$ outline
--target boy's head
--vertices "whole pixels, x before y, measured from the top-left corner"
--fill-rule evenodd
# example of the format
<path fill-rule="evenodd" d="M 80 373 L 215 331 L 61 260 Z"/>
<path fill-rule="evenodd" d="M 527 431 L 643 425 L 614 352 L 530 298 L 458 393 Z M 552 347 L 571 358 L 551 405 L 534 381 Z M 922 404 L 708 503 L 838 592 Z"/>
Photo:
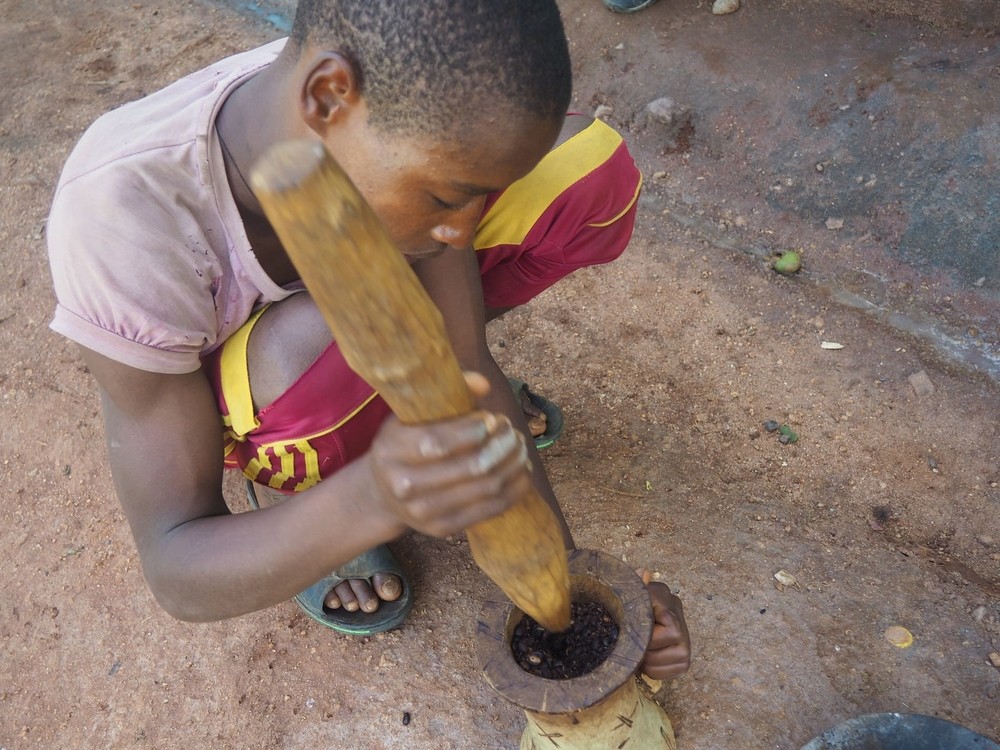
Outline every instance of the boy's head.
<path fill-rule="evenodd" d="M 387 131 L 440 134 L 461 130 L 471 114 L 500 111 L 542 119 L 562 118 L 570 101 L 571 70 L 567 44 L 559 12 L 554 0 L 300 0 L 290 40 L 294 50 L 308 47 L 338 51 L 356 68 L 361 93 L 366 100 L 371 125 Z"/>
<path fill-rule="evenodd" d="M 301 121 L 321 138 L 378 214 L 403 252 L 412 258 L 436 254 L 446 248 L 471 246 L 487 193 L 502 189 L 531 170 L 551 147 L 559 132 L 571 94 L 571 70 L 566 39 L 555 0 L 300 0 L 285 58 L 293 64 Z"/>

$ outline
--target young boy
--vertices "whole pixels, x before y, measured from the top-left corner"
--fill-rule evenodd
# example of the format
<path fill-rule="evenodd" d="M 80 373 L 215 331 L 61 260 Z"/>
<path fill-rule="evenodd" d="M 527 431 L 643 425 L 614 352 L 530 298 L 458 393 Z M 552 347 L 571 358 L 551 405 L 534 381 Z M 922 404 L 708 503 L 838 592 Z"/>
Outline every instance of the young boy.
<path fill-rule="evenodd" d="M 100 119 L 84 136 L 65 167 L 50 214 L 49 247 L 58 304 L 52 328 L 77 342 L 100 388 L 113 478 L 151 589 L 162 606 L 177 618 L 200 621 L 232 617 L 295 597 L 315 620 L 342 632 L 371 633 L 398 625 L 409 611 L 413 592 L 385 544 L 411 529 L 437 536 L 448 536 L 505 510 L 531 481 L 558 515 L 568 548 L 573 541 L 528 436 L 523 410 L 486 346 L 484 322 L 525 301 L 578 267 L 611 260 L 623 250 L 631 232 L 640 178 L 619 136 L 602 123 L 565 115 L 572 78 L 565 38 L 555 2 L 494 0 L 301 0 L 291 38 L 222 61 Z M 337 158 L 373 207 L 446 319 L 448 333 L 483 411 L 427 426 L 402 426 L 367 384 L 348 368 L 247 183 L 248 171 L 270 144 L 292 137 L 319 140 Z M 680 602 L 662 583 L 649 585 L 657 624 L 643 669 L 661 680 L 688 669 L 689 643 Z M 257 513 L 230 514 L 220 489 L 224 461 L 245 471 Z"/>

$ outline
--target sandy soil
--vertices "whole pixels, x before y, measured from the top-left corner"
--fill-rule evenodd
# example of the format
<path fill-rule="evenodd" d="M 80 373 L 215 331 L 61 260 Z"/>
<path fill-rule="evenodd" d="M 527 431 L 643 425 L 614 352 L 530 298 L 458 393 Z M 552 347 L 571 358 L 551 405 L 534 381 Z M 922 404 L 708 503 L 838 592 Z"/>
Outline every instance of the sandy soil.
<path fill-rule="evenodd" d="M 578 275 L 497 324 L 490 337 L 499 362 L 563 405 L 568 432 L 543 456 L 578 543 L 654 568 L 685 600 L 696 652 L 692 672 L 659 692 L 685 750 L 795 748 L 843 718 L 884 709 L 934 714 L 1000 739 L 1000 672 L 987 658 L 1000 650 L 1000 398 L 995 383 L 939 358 L 934 350 L 863 311 L 836 302 L 836 271 L 858 254 L 821 225 L 827 217 L 800 200 L 795 211 L 759 192 L 758 163 L 735 156 L 771 146 L 792 70 L 819 66 L 867 39 L 911 40 L 933 50 L 996 49 L 996 40 L 969 3 L 945 12 L 935 3 L 877 5 L 889 16 L 871 17 L 865 5 L 759 3 L 721 20 L 699 4 L 658 5 L 635 20 L 611 17 L 593 0 L 567 0 L 564 6 L 578 74 L 577 107 L 612 106 L 608 120 L 624 128 L 648 180 L 634 243 L 620 262 Z M 462 542 L 409 538 L 398 545 L 419 592 L 418 604 L 403 630 L 369 639 L 342 639 L 310 623 L 291 603 L 228 622 L 198 625 L 177 622 L 158 609 L 147 590 L 106 467 L 98 398 L 72 346 L 46 330 L 53 303 L 44 252 L 44 218 L 59 168 L 79 134 L 97 115 L 221 56 L 279 35 L 228 10 L 201 3 L 19 1 L 0 1 L 0 233 L 5 261 L 0 288 L 0 390 L 3 413 L 2 478 L 10 496 L 0 512 L 4 574 L 0 592 L 0 748 L 514 748 L 524 718 L 483 684 L 473 649 L 474 622 L 487 585 Z M 695 128 L 684 148 L 668 149 L 634 119 L 648 100 L 675 95 L 696 111 Z M 792 279 L 773 274 L 761 253 L 794 241 L 808 247 L 806 273 Z M 727 120 L 722 101 L 756 86 L 767 110 Z M 790 424 L 801 438 L 785 446 L 760 426 L 769 418 Z M 882 637 L 892 624 L 912 630 L 916 643 L 904 651 Z M 913 294 L 938 295 L 951 281 L 917 276 Z M 918 397 L 907 378 L 923 370 L 934 391 Z M 820 102 L 826 94 L 800 78 L 795 96 Z M 226 485 L 235 510 L 245 510 L 235 479 Z M 773 575 L 783 569 L 798 583 L 779 591 Z M 688 82 L 708 75 L 719 83 L 700 92 Z M 820 341 L 840 342 L 843 350 L 822 350 Z"/>

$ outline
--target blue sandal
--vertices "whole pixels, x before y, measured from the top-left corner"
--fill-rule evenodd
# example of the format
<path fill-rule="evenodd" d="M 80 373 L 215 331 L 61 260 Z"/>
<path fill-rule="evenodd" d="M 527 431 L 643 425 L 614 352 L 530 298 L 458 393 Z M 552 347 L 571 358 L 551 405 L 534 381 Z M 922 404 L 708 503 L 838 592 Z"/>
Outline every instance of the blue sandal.
<path fill-rule="evenodd" d="M 358 636 L 366 636 L 390 630 L 399 626 L 405 620 L 413 606 L 412 589 L 399 562 L 386 545 L 378 545 L 355 558 L 295 596 L 295 601 L 308 616 L 319 624 L 341 633 Z M 369 579 L 379 572 L 394 574 L 401 580 L 403 591 L 399 598 L 393 601 L 380 601 L 378 609 L 370 613 L 361 611 L 349 612 L 342 607 L 334 610 L 325 607 L 325 598 L 333 588 L 348 579 Z M 260 508 L 252 482 L 247 480 L 247 496 L 250 504 L 255 510 Z"/>
<path fill-rule="evenodd" d="M 520 398 L 522 394 L 546 416 L 546 429 L 544 433 L 534 438 L 536 449 L 541 450 L 554 444 L 561 435 L 564 428 L 564 418 L 560 409 L 557 405 L 532 391 L 524 381 L 513 378 L 507 379 L 516 397 Z"/>

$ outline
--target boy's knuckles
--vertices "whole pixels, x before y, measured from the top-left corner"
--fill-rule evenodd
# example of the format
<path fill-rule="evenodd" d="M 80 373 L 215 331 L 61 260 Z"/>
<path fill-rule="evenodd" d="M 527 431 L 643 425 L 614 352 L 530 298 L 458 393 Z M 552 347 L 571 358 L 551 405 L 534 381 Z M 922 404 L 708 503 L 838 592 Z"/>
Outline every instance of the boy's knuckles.
<path fill-rule="evenodd" d="M 437 436 L 425 434 L 419 439 L 417 447 L 420 457 L 430 459 L 435 459 L 443 457 L 446 453 L 444 448 Z"/>
<path fill-rule="evenodd" d="M 393 494 L 397 499 L 406 500 L 412 495 L 414 486 L 410 477 L 405 474 L 396 473 L 391 476 L 389 483 Z"/>

